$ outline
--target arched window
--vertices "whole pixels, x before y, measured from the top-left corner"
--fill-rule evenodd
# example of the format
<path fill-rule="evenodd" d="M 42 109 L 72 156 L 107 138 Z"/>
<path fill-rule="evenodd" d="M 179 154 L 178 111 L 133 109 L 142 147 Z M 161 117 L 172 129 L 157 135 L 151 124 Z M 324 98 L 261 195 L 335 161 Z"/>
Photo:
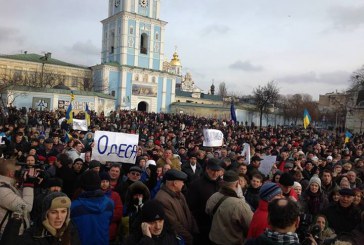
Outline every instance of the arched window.
<path fill-rule="evenodd" d="M 148 52 L 148 35 L 145 33 L 144 32 L 141 36 L 140 45 L 140 53 L 145 54 L 149 53 Z"/>
<path fill-rule="evenodd" d="M 115 36 L 114 30 L 113 32 L 112 30 L 110 37 L 110 52 L 111 54 L 114 53 Z"/>

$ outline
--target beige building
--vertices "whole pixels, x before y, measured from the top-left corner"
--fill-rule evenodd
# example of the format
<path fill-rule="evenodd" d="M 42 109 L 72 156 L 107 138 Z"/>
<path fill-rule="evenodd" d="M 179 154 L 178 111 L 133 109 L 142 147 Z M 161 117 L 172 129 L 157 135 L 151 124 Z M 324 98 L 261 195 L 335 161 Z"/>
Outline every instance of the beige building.
<path fill-rule="evenodd" d="M 24 52 L 23 54 L 11 55 L 0 55 L 0 82 L 7 84 L 5 85 L 26 86 L 33 87 L 52 88 L 58 85 L 64 85 L 73 90 L 94 90 L 92 86 L 92 70 L 87 67 L 72 64 L 52 58 L 51 53 L 46 53 L 45 55 L 31 54 Z"/>
<path fill-rule="evenodd" d="M 319 108 L 322 114 L 325 118 L 327 120 L 327 124 L 335 127 L 339 127 L 347 129 L 354 133 L 359 132 L 363 132 L 364 128 L 364 85 L 357 85 L 354 89 L 339 93 L 338 92 L 332 93 L 328 93 L 324 95 L 320 95 L 319 100 Z"/>
<path fill-rule="evenodd" d="M 364 84 L 359 84 L 349 91 L 348 92 L 351 96 L 349 101 L 348 104 L 348 108 L 346 118 L 346 125 L 348 129 L 353 130 L 351 131 L 355 133 L 360 132 L 361 134 L 364 130 Z"/>

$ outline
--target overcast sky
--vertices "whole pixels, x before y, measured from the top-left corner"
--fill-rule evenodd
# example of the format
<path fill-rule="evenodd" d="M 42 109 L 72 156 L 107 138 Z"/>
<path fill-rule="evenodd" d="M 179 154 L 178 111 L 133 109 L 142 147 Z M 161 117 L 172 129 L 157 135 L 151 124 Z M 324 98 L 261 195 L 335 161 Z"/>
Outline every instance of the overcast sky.
<path fill-rule="evenodd" d="M 251 94 L 253 89 L 259 85 L 263 85 L 272 80 L 276 80 L 282 94 L 309 93 L 317 100 L 319 94 L 342 90 L 348 87 L 350 74 L 364 64 L 364 0 L 308 0 L 304 1 L 276 0 L 162 0 L 161 19 L 167 21 L 165 40 L 165 56 L 171 58 L 176 45 L 185 72 L 191 72 L 196 85 L 207 92 L 213 80 L 217 88 L 220 82 L 226 82 L 228 91 L 243 95 Z M 52 52 L 52 57 L 72 63 L 91 66 L 100 63 L 101 37 L 102 24 L 99 22 L 107 17 L 108 0 L 0 0 L 0 54 L 14 54 L 26 50 L 30 53 Z"/>

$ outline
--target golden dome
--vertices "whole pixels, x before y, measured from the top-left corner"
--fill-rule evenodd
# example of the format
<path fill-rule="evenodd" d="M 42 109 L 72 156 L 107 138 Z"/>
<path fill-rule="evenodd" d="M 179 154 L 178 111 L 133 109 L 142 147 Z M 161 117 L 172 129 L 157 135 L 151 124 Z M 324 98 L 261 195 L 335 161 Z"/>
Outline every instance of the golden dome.
<path fill-rule="evenodd" d="M 178 54 L 176 53 L 178 52 L 174 52 L 173 57 L 173 58 L 170 63 L 171 66 L 181 66 L 181 65 Z"/>

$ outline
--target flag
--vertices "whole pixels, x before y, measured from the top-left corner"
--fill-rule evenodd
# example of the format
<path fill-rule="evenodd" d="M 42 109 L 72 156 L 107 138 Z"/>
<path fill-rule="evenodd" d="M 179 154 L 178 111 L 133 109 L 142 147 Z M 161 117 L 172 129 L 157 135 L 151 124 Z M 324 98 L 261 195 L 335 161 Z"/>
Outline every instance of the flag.
<path fill-rule="evenodd" d="M 307 109 L 304 109 L 303 123 L 304 129 L 306 129 L 310 123 L 311 122 L 311 118 L 309 114 Z"/>
<path fill-rule="evenodd" d="M 87 102 L 86 104 L 85 113 L 85 117 L 87 124 L 87 126 L 90 126 L 90 124 L 91 118 L 90 120 L 91 116 L 91 113 L 89 109 Z"/>
<path fill-rule="evenodd" d="M 73 112 L 72 103 L 74 100 L 74 95 L 72 91 L 70 95 L 71 99 L 71 100 L 66 112 L 66 116 L 67 122 L 68 124 L 72 124 L 73 120 Z"/>
<path fill-rule="evenodd" d="M 66 133 L 64 141 L 66 142 L 64 143 L 68 143 L 71 139 L 72 140 L 73 137 L 68 133 Z"/>
<path fill-rule="evenodd" d="M 348 143 L 349 142 L 351 137 L 352 137 L 352 134 L 348 131 L 346 131 L 345 135 L 345 139 L 344 143 Z"/>
<path fill-rule="evenodd" d="M 232 100 L 230 109 L 231 115 L 231 120 L 234 121 L 235 124 L 237 121 L 235 109 L 234 104 L 234 103 Z"/>

